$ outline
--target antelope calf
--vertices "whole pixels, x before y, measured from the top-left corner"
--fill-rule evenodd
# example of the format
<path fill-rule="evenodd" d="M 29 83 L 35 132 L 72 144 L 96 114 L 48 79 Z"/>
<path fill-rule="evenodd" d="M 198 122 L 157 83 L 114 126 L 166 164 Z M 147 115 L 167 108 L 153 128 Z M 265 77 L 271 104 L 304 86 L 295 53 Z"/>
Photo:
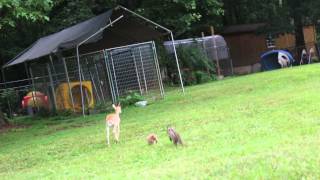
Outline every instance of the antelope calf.
<path fill-rule="evenodd" d="M 119 142 L 120 130 L 120 118 L 121 108 L 120 104 L 116 105 L 113 104 L 112 107 L 114 108 L 115 112 L 116 113 L 108 114 L 106 117 L 106 132 L 107 144 L 110 145 L 110 137 L 109 130 L 111 126 L 113 129 L 113 133 L 115 138 L 117 142 Z"/>

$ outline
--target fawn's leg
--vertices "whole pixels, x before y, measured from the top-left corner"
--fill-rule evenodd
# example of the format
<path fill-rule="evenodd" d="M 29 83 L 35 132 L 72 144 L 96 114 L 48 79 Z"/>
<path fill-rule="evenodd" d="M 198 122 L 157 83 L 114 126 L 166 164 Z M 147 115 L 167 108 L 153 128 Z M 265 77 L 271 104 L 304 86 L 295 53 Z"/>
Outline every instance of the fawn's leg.
<path fill-rule="evenodd" d="M 106 134 L 107 138 L 106 136 L 108 147 L 110 144 L 110 139 L 109 136 L 110 138 L 109 131 L 109 127 L 107 122 L 106 124 Z"/>
<path fill-rule="evenodd" d="M 117 134 L 118 126 L 116 125 L 114 125 L 113 130 L 114 137 L 117 142 L 118 142 L 118 138 Z"/>
<path fill-rule="evenodd" d="M 120 136 L 120 125 L 119 123 L 117 131 L 118 140 L 119 142 Z"/>

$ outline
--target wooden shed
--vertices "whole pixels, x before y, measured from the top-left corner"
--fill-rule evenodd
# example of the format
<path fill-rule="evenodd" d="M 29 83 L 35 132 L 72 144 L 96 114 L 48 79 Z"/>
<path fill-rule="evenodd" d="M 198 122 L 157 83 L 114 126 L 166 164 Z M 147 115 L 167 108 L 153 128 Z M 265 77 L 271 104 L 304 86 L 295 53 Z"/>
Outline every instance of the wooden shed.
<path fill-rule="evenodd" d="M 257 24 L 253 24 L 235 25 L 226 27 L 222 33 L 230 49 L 231 56 L 233 60 L 233 64 L 235 68 L 235 73 L 244 74 L 261 70 L 259 67 L 260 55 L 266 51 L 271 48 L 276 49 L 286 49 L 293 50 L 295 46 L 295 38 L 294 34 L 286 33 L 273 38 L 272 41 L 272 47 L 268 43 L 267 39 L 271 39 L 264 35 L 260 35 L 256 33 L 258 29 L 266 25 L 263 23 L 259 23 Z M 314 24 L 309 26 L 305 26 L 303 31 L 306 45 L 308 49 L 315 46 L 316 36 L 316 32 Z"/>

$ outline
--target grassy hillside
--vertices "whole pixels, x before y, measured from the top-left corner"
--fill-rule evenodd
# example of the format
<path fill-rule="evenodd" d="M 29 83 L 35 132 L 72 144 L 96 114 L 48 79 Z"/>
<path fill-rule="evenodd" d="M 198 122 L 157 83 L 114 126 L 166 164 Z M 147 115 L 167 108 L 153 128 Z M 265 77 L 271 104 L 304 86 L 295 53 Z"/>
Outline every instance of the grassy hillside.
<path fill-rule="evenodd" d="M 257 179 L 300 179 L 304 177 L 320 180 L 320 65 L 312 65 L 234 78 L 212 83 L 187 88 L 184 96 L 176 92 L 168 93 L 166 99 L 145 108 L 132 107 L 123 110 L 120 143 L 107 148 L 105 140 L 104 114 L 91 116 L 84 119 L 80 118 L 65 120 L 44 120 L 31 123 L 26 120 L 26 124 L 33 124 L 27 128 L 20 128 L 0 135 L 0 179 L 19 179 L 42 178 L 55 179 L 59 178 L 70 179 L 85 179 L 90 178 L 113 179 L 213 179 L 232 178 Z M 176 127 L 186 145 L 176 149 L 169 141 L 165 131 L 167 124 L 171 124 Z M 147 134 L 153 132 L 158 134 L 160 142 L 154 146 L 148 146 L 145 139 Z"/>

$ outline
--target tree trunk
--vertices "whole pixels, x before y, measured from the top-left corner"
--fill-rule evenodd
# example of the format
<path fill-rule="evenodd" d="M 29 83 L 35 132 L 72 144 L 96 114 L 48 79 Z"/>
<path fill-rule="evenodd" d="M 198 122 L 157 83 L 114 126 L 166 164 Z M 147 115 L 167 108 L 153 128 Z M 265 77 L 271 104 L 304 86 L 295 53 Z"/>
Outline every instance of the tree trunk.
<path fill-rule="evenodd" d="M 8 120 L 4 115 L 1 109 L 0 110 L 0 127 L 5 125 L 9 125 L 9 121 Z"/>
<path fill-rule="evenodd" d="M 302 18 L 301 19 L 300 15 L 295 15 L 294 19 L 295 31 L 295 37 L 296 41 L 295 43 L 296 49 L 297 59 L 296 63 L 298 63 L 299 65 L 301 54 L 303 49 L 305 49 L 305 42 L 303 29 L 303 25 Z"/>

